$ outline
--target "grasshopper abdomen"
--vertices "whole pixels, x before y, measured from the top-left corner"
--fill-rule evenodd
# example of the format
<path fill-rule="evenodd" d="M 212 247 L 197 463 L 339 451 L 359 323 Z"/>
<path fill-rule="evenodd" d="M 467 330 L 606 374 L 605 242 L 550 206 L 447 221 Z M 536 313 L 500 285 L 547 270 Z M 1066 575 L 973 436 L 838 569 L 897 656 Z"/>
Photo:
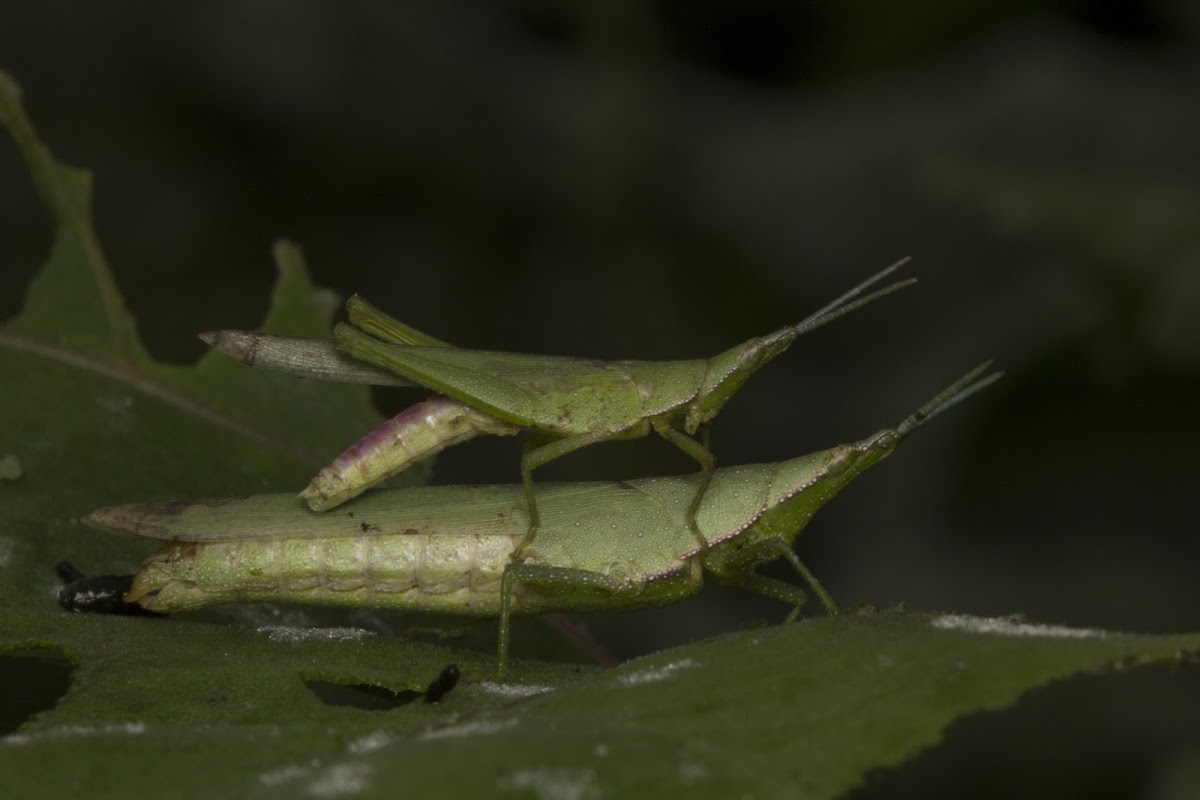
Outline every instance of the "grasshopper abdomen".
<path fill-rule="evenodd" d="M 126 598 L 150 610 L 169 613 L 224 602 L 271 601 L 442 611 L 493 616 L 499 612 L 500 579 L 521 536 L 486 534 L 411 533 L 328 538 L 281 538 L 201 542 L 175 542 L 145 562 Z"/>

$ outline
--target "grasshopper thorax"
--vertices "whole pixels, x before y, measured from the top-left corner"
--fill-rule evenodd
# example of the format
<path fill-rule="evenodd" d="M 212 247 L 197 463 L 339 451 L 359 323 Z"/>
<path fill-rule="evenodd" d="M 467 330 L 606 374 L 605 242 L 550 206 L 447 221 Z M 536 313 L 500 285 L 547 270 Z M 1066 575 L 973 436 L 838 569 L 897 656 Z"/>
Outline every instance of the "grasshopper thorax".
<path fill-rule="evenodd" d="M 858 476 L 891 454 L 902 437 L 893 430 L 886 429 L 858 442 L 845 444 L 782 464 L 766 509 L 756 521 L 751 539 L 779 538 L 791 544 L 815 513 Z"/>

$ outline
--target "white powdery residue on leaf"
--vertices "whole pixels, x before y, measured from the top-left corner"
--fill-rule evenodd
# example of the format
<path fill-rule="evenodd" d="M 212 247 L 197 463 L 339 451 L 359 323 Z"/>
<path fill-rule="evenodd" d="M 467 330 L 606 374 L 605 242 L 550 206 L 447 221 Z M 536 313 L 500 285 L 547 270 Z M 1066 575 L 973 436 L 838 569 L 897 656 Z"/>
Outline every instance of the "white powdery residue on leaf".
<path fill-rule="evenodd" d="M 519 723 L 516 717 L 501 721 L 493 721 L 485 720 L 477 721 L 435 729 L 429 729 L 417 736 L 418 740 L 436 740 L 436 739 L 491 735 L 515 726 Z"/>
<path fill-rule="evenodd" d="M 488 682 L 481 682 L 478 686 L 491 694 L 513 699 L 517 699 L 535 696 L 552 691 L 555 687 L 539 685 L 503 684 Z"/>
<path fill-rule="evenodd" d="M 12 557 L 14 547 L 14 543 L 8 539 L 0 537 L 0 567 L 7 566 Z M 55 585 L 55 595 L 57 598 L 58 588 Z"/>
<path fill-rule="evenodd" d="M 362 755 L 381 749 L 392 742 L 392 736 L 385 731 L 380 730 L 349 743 L 346 750 L 351 754 Z"/>
<path fill-rule="evenodd" d="M 146 733 L 147 727 L 143 722 L 98 726 L 69 725 L 26 734 L 13 734 L 0 738 L 0 742 L 11 745 L 24 745 L 42 741 L 51 741 L 68 739 L 123 735 L 128 736 L 134 736 Z"/>
<path fill-rule="evenodd" d="M 135 402 L 133 396 L 118 394 L 105 394 L 95 398 L 96 407 L 100 410 L 101 416 L 110 431 L 120 434 L 130 433 L 135 424 L 136 418 L 133 412 Z"/>
<path fill-rule="evenodd" d="M 368 779 L 372 771 L 371 765 L 364 763 L 344 763 L 332 765 L 314 777 L 313 781 L 306 789 L 307 794 L 317 797 L 338 797 L 360 793 L 367 789 L 369 784 Z"/>
<path fill-rule="evenodd" d="M 1065 626 L 1025 623 L 1009 618 L 989 618 L 958 614 L 947 614 L 934 619 L 931 623 L 933 627 L 946 630 L 959 630 L 969 632 L 1021 637 L 1065 638 L 1100 638 L 1107 635 L 1104 630 L 1085 628 L 1073 628 Z"/>
<path fill-rule="evenodd" d="M 298 628 L 283 626 L 263 626 L 256 629 L 256 632 L 266 634 L 272 642 L 297 643 L 322 640 L 336 642 L 356 640 L 376 634 L 365 629 L 341 627 L 337 628 Z"/>
<path fill-rule="evenodd" d="M 287 606 L 271 604 L 252 604 L 237 607 L 236 617 L 244 627 L 276 627 L 311 628 L 320 627 L 319 621 L 303 606 Z M 361 627 L 352 625 L 350 627 Z"/>
<path fill-rule="evenodd" d="M 541 800 L 592 800 L 601 796 L 595 773 L 590 770 L 573 770 L 562 768 L 537 768 L 519 771 L 498 781 L 501 789 L 513 791 L 530 791 Z"/>
<path fill-rule="evenodd" d="M 698 667 L 699 663 L 693 659 L 687 658 L 680 661 L 670 663 L 661 667 L 646 669 L 619 676 L 616 681 L 624 686 L 631 686 L 662 681 L 674 673 L 680 670 Z"/>
<path fill-rule="evenodd" d="M 22 477 L 23 471 L 21 463 L 18 457 L 13 454 L 0 455 L 0 481 L 15 481 Z"/>
<path fill-rule="evenodd" d="M 686 762 L 679 765 L 678 772 L 680 779 L 685 783 L 691 783 L 708 777 L 708 769 L 701 764 Z"/>
<path fill-rule="evenodd" d="M 315 761 L 309 766 L 290 765 L 258 774 L 258 782 L 264 786 L 273 787 L 298 780 L 306 776 L 320 764 Z"/>

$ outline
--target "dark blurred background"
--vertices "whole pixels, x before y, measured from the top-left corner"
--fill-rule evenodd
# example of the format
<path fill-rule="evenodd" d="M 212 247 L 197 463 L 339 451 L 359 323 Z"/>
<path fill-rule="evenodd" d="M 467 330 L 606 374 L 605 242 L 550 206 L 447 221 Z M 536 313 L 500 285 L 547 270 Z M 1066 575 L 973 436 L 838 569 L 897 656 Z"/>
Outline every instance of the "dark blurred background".
<path fill-rule="evenodd" d="M 182 364 L 202 354 L 197 330 L 258 325 L 274 278 L 269 243 L 285 235 L 304 246 L 315 281 L 345 295 L 358 291 L 403 320 L 461 346 L 613 358 L 705 356 L 798 319 L 896 258 L 912 254 L 920 285 L 806 338 L 750 382 L 715 423 L 712 442 L 721 464 L 776 460 L 863 436 L 903 415 L 982 358 L 996 358 L 1008 378 L 905 443 L 892 462 L 863 477 L 812 523 L 798 550 L 841 602 L 1006 614 L 1055 623 L 1161 632 L 1200 628 L 1197 426 L 1200 385 L 1200 3 L 1102 0 L 898 4 L 739 2 L 210 2 L 77 4 L 59 0 L 0 7 L 0 62 L 24 87 L 28 111 L 59 158 L 94 171 L 98 231 L 152 354 Z M 954 726 L 946 745 L 896 773 L 881 773 L 863 796 L 937 792 L 1137 795 L 1161 784 L 1166 762 L 1200 748 L 1200 680 L 1157 673 L 1039 691 L 1002 717 L 984 715 Z M 778 607 L 717 589 L 682 607 L 585 621 L 621 657 L 782 614 Z M 51 228 L 12 146 L 0 147 L 0 317 L 11 316 L 51 241 Z M 596 479 L 691 471 L 693 464 L 659 440 L 598 446 L 542 469 L 539 479 Z M 437 481 L 516 481 L 517 443 L 494 439 L 450 450 L 437 466 Z M 416 399 L 399 393 L 378 398 L 388 412 Z"/>

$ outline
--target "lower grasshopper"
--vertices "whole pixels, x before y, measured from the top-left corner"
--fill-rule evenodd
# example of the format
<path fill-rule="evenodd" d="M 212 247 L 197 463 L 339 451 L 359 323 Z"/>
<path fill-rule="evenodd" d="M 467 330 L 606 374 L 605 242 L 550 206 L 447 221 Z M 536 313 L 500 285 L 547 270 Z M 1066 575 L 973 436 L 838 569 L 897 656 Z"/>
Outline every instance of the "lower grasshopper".
<path fill-rule="evenodd" d="M 708 446 L 692 437 L 718 413 L 747 378 L 789 347 L 801 335 L 914 282 L 902 280 L 863 296 L 865 291 L 907 263 L 904 258 L 850 290 L 799 323 L 746 342 L 712 358 L 665 362 L 613 361 L 475 351 L 456 348 L 397 321 L 355 295 L 347 303 L 351 324 L 339 324 L 333 333 L 339 353 L 327 342 L 234 331 L 201 334 L 206 342 L 243 362 L 301 374 L 359 382 L 422 385 L 439 394 L 409 409 L 375 429 L 322 470 L 301 494 L 313 510 L 325 512 L 429 455 L 482 434 L 507 435 L 530 431 L 520 463 L 528 513 L 527 534 L 513 558 L 523 561 L 542 523 L 531 476 L 533 470 L 556 458 L 600 441 L 637 438 L 655 432 L 698 462 L 703 469 L 687 511 L 688 524 L 701 547 L 707 543 L 695 518 L 716 464 Z"/>
<path fill-rule="evenodd" d="M 282 601 L 440 611 L 499 618 L 498 671 L 502 675 L 506 664 L 511 614 L 563 611 L 615 611 L 674 602 L 699 590 L 706 571 L 721 583 L 734 584 L 792 605 L 788 620 L 798 617 L 807 595 L 799 586 L 755 573 L 756 566 L 782 557 L 790 563 L 831 614 L 838 606 L 791 548 L 815 512 L 862 472 L 889 455 L 901 440 L 940 413 L 998 379 L 986 363 L 963 376 L 897 425 L 858 441 L 778 463 L 716 469 L 696 519 L 707 543 L 701 547 L 691 533 L 688 511 L 700 477 L 664 477 L 617 483 L 551 483 L 540 487 L 542 530 L 521 564 L 512 560 L 529 524 L 522 486 L 420 487 L 372 492 L 349 508 L 321 515 L 298 507 L 290 495 L 131 505 L 98 509 L 84 520 L 99 529 L 171 541 L 170 545 L 144 562 L 124 600 L 154 612 L 167 613 L 233 601 Z"/>

